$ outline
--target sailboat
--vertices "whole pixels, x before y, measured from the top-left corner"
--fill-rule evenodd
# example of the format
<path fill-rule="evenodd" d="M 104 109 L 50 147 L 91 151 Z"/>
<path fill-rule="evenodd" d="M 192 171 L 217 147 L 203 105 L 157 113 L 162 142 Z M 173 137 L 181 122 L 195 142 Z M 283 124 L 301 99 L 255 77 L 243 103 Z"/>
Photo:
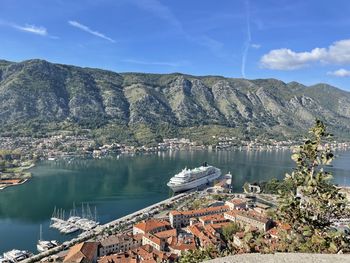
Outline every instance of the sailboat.
<path fill-rule="evenodd" d="M 42 235 L 42 226 L 40 223 L 40 236 L 37 245 L 37 249 L 39 252 L 43 252 L 55 247 L 59 245 L 58 241 L 54 240 L 50 241 L 47 241 L 43 240 Z"/>

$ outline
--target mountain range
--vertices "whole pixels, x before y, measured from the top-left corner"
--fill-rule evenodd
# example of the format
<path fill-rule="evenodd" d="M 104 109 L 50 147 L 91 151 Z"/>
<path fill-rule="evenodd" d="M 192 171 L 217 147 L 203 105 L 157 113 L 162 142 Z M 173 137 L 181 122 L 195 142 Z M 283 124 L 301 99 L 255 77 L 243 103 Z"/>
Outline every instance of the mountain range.
<path fill-rule="evenodd" d="M 146 142 L 169 136 L 181 136 L 209 138 L 213 135 L 229 135 L 255 137 L 295 138 L 310 127 L 316 118 L 324 120 L 332 132 L 340 138 L 349 138 L 350 118 L 350 93 L 326 84 L 306 86 L 297 82 L 286 83 L 275 79 L 259 79 L 251 80 L 239 78 L 227 78 L 219 76 L 194 76 L 177 73 L 170 74 L 116 73 L 111 71 L 51 63 L 43 60 L 34 59 L 21 62 L 0 61 L 0 134 L 4 136 L 12 135 L 41 136 L 60 130 L 72 130 L 78 132 L 87 132 L 92 136 L 106 140 Z"/>

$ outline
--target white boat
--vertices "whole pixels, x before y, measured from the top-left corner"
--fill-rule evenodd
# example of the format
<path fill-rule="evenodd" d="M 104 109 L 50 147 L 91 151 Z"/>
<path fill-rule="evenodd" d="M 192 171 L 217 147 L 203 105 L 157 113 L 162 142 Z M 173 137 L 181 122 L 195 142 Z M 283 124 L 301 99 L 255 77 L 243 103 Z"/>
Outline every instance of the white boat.
<path fill-rule="evenodd" d="M 40 225 L 40 237 L 37 244 L 37 249 L 39 252 L 43 252 L 55 247 L 59 245 L 59 244 L 56 240 L 48 241 L 43 240 L 42 235 L 42 225 Z"/>
<path fill-rule="evenodd" d="M 11 263 L 11 261 L 7 259 L 3 258 L 5 257 L 0 256 L 0 263 Z"/>
<path fill-rule="evenodd" d="M 13 250 L 3 253 L 4 258 L 12 262 L 18 262 L 23 260 L 31 256 L 32 254 L 27 251 L 24 250 L 20 251 L 22 250 L 13 249 Z"/>
<path fill-rule="evenodd" d="M 59 229 L 61 233 L 66 234 L 70 234 L 75 232 L 79 230 L 79 228 L 75 226 L 71 225 L 66 225 L 68 226 L 63 227 L 60 229 Z"/>
<path fill-rule="evenodd" d="M 70 217 L 69 217 L 67 221 L 70 223 L 74 223 L 82 218 L 78 216 L 72 216 Z"/>
<path fill-rule="evenodd" d="M 205 163 L 200 167 L 198 167 L 191 170 L 186 168 L 179 173 L 172 177 L 167 184 L 174 192 L 186 191 L 211 182 L 221 176 L 221 170 L 213 166 L 209 166 Z"/>

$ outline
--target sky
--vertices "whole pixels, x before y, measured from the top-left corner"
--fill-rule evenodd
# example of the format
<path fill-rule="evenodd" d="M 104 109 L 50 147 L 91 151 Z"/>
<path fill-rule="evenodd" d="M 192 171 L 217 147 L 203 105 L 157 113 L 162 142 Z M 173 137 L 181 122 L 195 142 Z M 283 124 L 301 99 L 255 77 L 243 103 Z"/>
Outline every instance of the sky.
<path fill-rule="evenodd" d="M 19 61 L 37 58 L 59 63 L 106 69 L 118 72 L 134 72 L 167 73 L 178 72 L 195 75 L 219 75 L 228 77 L 253 79 L 262 78 L 275 78 L 286 82 L 297 81 L 306 85 L 325 83 L 350 91 L 350 1 L 346 0 L 296 0 L 292 1 L 282 0 L 191 0 L 8 0 L 0 0 L 0 59 Z"/>

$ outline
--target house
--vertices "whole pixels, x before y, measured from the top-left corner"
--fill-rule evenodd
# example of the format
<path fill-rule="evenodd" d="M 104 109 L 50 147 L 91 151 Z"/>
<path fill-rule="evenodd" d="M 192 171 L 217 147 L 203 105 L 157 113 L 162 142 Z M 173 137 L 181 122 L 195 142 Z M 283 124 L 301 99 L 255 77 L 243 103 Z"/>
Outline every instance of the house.
<path fill-rule="evenodd" d="M 156 250 L 160 251 L 164 251 L 166 243 L 165 240 L 165 238 L 160 238 L 156 236 L 149 233 L 146 233 L 142 238 L 142 245 L 149 245 L 156 249 Z"/>
<path fill-rule="evenodd" d="M 232 221 L 241 225 L 247 225 L 258 228 L 260 230 L 266 231 L 270 229 L 272 226 L 272 220 L 254 211 L 253 211 L 232 210 L 226 213 L 225 212 L 224 217 Z"/>
<path fill-rule="evenodd" d="M 164 238 L 166 239 L 170 237 L 176 237 L 177 235 L 177 230 L 175 229 L 169 229 L 171 230 L 167 230 L 155 233 L 154 235 L 159 238 Z"/>
<path fill-rule="evenodd" d="M 215 215 L 211 215 L 200 217 L 199 220 L 202 224 L 203 226 L 209 224 L 214 224 L 228 222 L 229 220 L 225 218 L 223 214 L 213 214 Z"/>
<path fill-rule="evenodd" d="M 245 209 L 249 208 L 247 206 L 247 199 L 235 198 L 234 198 L 230 200 L 225 202 L 225 205 L 229 206 L 230 210 L 237 209 Z"/>
<path fill-rule="evenodd" d="M 261 214 L 267 213 L 266 212 L 267 210 L 271 208 L 271 206 L 258 202 L 255 204 L 254 211 L 255 211 Z"/>
<path fill-rule="evenodd" d="M 131 249 L 137 248 L 138 247 L 142 245 L 142 234 L 133 235 L 129 235 L 123 234 L 125 235 L 112 235 L 107 237 L 100 241 L 99 252 L 99 256 L 103 256 L 115 253 L 125 252 Z"/>
<path fill-rule="evenodd" d="M 149 219 L 136 224 L 133 227 L 133 233 L 134 235 L 139 234 L 144 234 L 149 233 L 153 234 L 159 232 L 170 229 L 171 228 L 170 223 L 164 220 L 150 219 Z"/>
<path fill-rule="evenodd" d="M 63 262 L 72 263 L 95 263 L 97 260 L 97 255 L 99 243 L 97 242 L 83 242 L 75 245 L 69 249 L 68 253 L 64 259 Z"/>
<path fill-rule="evenodd" d="M 230 207 L 223 205 L 225 206 L 218 206 L 200 209 L 196 210 L 182 211 L 171 211 L 169 214 L 169 219 L 171 226 L 175 228 L 179 228 L 190 225 L 190 222 L 191 218 L 198 218 L 204 216 L 222 213 L 228 211 Z"/>
<path fill-rule="evenodd" d="M 199 242 L 199 245 L 202 247 L 214 246 L 215 247 L 220 248 L 223 246 L 224 242 L 220 239 L 220 235 L 215 232 L 216 231 L 212 229 L 207 227 L 202 227 L 199 223 L 198 225 L 187 226 L 187 232 L 191 233 Z"/>
<path fill-rule="evenodd" d="M 172 237 L 168 239 L 168 247 L 170 251 L 171 252 L 179 256 L 181 256 L 182 253 L 187 251 L 192 250 L 192 251 L 196 249 L 196 245 L 195 240 L 193 236 L 181 236 L 177 237 Z"/>

